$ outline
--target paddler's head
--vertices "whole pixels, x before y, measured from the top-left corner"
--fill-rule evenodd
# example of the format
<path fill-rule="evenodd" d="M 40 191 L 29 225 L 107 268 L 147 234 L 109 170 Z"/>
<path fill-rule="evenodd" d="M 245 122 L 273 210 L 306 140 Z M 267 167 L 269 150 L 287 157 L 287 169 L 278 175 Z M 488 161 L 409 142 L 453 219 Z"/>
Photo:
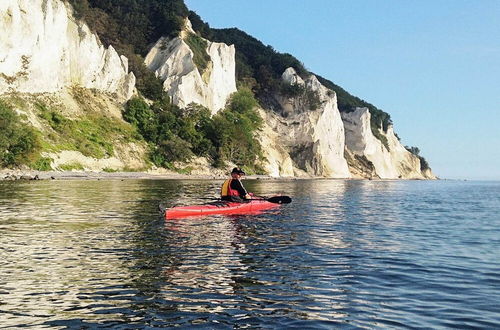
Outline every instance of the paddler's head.
<path fill-rule="evenodd" d="M 239 168 L 237 167 L 233 168 L 233 169 L 231 173 L 232 178 L 239 179 L 241 178 L 241 176 L 245 175 L 245 172 Z"/>

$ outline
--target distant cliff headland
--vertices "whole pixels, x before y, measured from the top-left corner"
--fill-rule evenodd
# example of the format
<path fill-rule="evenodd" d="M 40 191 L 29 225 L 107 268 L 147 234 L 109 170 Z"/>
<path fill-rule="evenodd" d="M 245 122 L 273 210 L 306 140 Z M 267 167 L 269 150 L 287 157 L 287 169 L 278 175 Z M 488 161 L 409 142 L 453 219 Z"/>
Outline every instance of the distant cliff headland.
<path fill-rule="evenodd" d="M 280 53 L 238 29 L 213 29 L 179 0 L 107 0 L 3 0 L 0 4 L 0 156 L 0 168 L 72 171 L 159 171 L 165 169 L 185 174 L 202 175 L 220 174 L 234 165 L 243 166 L 248 173 L 282 177 L 306 177 L 392 179 L 436 179 L 417 147 L 404 147 L 394 130 L 390 115 L 346 91 L 332 82 L 309 71 L 293 55 Z"/>

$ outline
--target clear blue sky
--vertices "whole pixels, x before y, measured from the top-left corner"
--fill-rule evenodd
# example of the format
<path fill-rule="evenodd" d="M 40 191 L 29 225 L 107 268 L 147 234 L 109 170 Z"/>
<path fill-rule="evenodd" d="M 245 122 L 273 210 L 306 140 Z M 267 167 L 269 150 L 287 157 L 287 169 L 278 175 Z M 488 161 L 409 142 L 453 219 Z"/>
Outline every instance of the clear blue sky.
<path fill-rule="evenodd" d="M 405 145 L 418 146 L 436 174 L 442 178 L 485 179 L 500 179 L 500 0 L 422 0 L 416 1 L 376 0 L 185 0 L 188 7 L 197 13 L 214 28 L 237 27 L 279 51 L 290 53 L 302 61 L 309 70 L 331 80 L 353 94 L 390 113 L 396 131 Z"/>

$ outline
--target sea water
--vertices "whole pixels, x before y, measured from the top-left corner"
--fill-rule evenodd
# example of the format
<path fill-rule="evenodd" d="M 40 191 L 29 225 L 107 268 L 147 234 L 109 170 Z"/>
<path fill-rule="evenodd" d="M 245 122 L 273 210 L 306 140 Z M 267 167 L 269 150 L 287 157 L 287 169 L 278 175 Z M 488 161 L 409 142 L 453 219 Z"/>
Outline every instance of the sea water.
<path fill-rule="evenodd" d="M 160 202 L 170 206 L 202 203 L 217 195 L 221 182 L 206 180 L 56 180 L 52 181 L 0 182 L 0 328 L 24 327 L 77 328 L 85 327 L 136 328 L 179 326 L 186 328 L 330 328 L 334 327 L 363 328 L 413 327 L 418 328 L 500 328 L 500 182 L 428 181 L 280 180 L 247 180 L 244 185 L 258 195 L 286 194 L 294 198 L 292 203 L 259 215 L 217 216 L 165 221 L 156 210 Z"/>

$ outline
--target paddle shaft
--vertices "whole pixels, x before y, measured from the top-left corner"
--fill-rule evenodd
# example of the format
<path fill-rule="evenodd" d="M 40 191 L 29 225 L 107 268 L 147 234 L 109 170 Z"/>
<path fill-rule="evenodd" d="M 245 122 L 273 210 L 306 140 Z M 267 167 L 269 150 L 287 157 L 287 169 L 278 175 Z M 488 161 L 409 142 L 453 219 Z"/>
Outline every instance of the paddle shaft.
<path fill-rule="evenodd" d="M 247 199 L 250 200 L 264 200 L 273 203 L 282 204 L 286 204 L 291 203 L 292 199 L 288 196 L 275 196 L 271 197 L 259 196 L 253 196 L 258 198 Z M 221 201 L 221 199 L 219 198 L 197 198 L 199 199 L 217 201 Z"/>

